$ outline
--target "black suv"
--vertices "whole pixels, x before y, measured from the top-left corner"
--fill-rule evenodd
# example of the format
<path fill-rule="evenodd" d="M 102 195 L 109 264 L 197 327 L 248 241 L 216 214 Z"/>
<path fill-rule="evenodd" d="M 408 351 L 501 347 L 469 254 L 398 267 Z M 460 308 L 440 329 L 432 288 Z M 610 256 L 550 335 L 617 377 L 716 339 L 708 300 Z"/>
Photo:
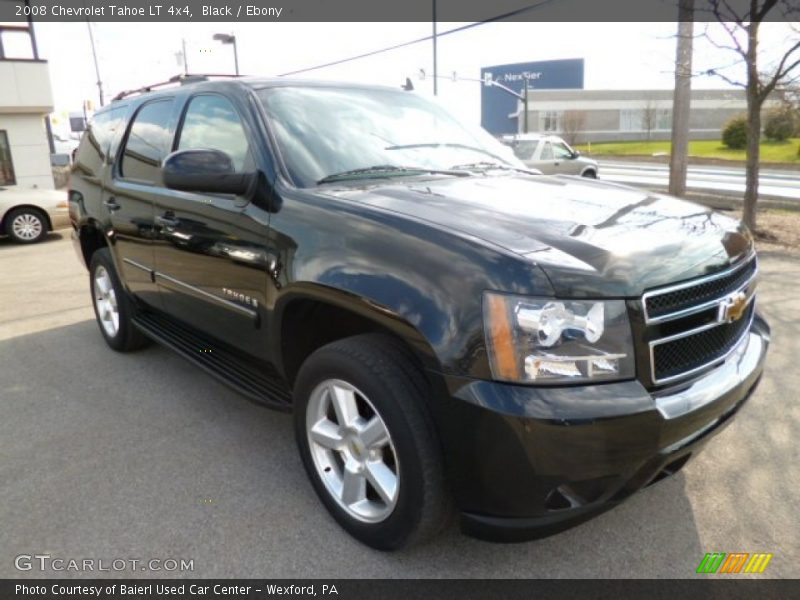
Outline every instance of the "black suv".
<path fill-rule="evenodd" d="M 486 132 L 461 125 L 437 104 L 401 89 L 276 79 L 205 80 L 127 94 L 97 112 L 79 148 L 71 180 L 70 205 L 76 249 L 90 271 L 90 287 L 101 334 L 114 351 L 134 351 L 151 339 L 170 347 L 248 397 L 267 406 L 293 412 L 299 451 L 314 488 L 333 517 L 356 538 L 378 549 L 396 549 L 433 535 L 457 511 L 463 531 L 491 540 L 524 540 L 554 533 L 608 509 L 641 488 L 677 471 L 731 420 L 758 384 L 769 341 L 769 327 L 754 309 L 757 265 L 751 234 L 736 221 L 687 202 L 614 184 L 532 173 Z"/>

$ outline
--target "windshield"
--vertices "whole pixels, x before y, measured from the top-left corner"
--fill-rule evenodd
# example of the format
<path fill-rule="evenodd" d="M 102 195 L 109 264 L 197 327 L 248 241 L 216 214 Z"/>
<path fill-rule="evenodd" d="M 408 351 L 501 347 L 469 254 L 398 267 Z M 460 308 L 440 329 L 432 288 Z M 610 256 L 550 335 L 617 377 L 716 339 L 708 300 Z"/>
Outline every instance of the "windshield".
<path fill-rule="evenodd" d="M 478 165 L 485 169 L 494 165 L 524 169 L 511 150 L 480 128 L 464 126 L 437 104 L 413 93 L 395 90 L 325 87 L 279 87 L 261 90 L 259 94 L 275 134 L 280 151 L 294 181 L 301 187 L 309 187 L 335 175 L 363 171 L 362 178 L 374 175 L 377 166 L 392 176 L 412 175 L 424 171 L 444 171 Z"/>

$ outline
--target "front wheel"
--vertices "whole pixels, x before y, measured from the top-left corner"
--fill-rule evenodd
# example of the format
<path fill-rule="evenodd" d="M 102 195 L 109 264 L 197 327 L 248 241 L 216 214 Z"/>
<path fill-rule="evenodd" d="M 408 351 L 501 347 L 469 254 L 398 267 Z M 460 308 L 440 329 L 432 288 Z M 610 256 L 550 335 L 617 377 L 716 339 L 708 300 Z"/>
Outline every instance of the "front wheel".
<path fill-rule="evenodd" d="M 444 480 L 441 453 L 435 430 L 426 405 L 427 382 L 404 348 L 392 339 L 369 333 L 334 342 L 316 351 L 303 365 L 298 375 L 295 390 L 295 426 L 298 445 L 305 468 L 319 497 L 340 525 L 363 543 L 380 550 L 394 550 L 420 542 L 432 536 L 449 522 L 450 504 Z"/>
<path fill-rule="evenodd" d="M 122 285 L 117 275 L 109 250 L 102 247 L 93 254 L 90 263 L 90 286 L 96 318 L 102 334 L 107 343 L 112 349 L 122 352 L 132 351 L 147 345 L 149 340 L 136 328 L 132 321 L 135 311 L 135 306 Z"/>
<path fill-rule="evenodd" d="M 582 173 L 582 176 L 588 178 L 597 179 L 597 173 L 596 171 L 592 169 L 588 169 Z"/>

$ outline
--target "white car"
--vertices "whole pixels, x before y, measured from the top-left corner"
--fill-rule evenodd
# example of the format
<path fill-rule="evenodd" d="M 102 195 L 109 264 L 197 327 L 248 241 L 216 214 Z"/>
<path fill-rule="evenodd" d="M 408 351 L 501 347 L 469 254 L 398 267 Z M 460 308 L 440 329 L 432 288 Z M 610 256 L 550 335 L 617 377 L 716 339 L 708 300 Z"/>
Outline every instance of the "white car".
<path fill-rule="evenodd" d="M 597 178 L 599 167 L 597 161 L 583 156 L 577 151 L 572 148 L 561 138 L 552 135 L 532 134 L 503 135 L 501 141 L 512 148 L 516 157 L 529 167 L 538 169 L 547 175 L 578 175 L 591 178 Z"/>
<path fill-rule="evenodd" d="M 18 243 L 34 243 L 42 240 L 49 231 L 69 226 L 68 201 L 67 192 L 63 190 L 49 190 L 0 186 L 0 233 L 4 233 Z"/>

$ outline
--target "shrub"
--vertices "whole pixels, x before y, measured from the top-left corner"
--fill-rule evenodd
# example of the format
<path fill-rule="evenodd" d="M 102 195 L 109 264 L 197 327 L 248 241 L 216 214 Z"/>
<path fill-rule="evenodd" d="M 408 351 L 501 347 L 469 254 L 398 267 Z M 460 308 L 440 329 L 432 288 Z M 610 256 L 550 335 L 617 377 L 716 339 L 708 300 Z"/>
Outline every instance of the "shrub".
<path fill-rule="evenodd" d="M 774 141 L 782 142 L 788 140 L 792 135 L 795 129 L 795 117 L 790 109 L 784 108 L 771 111 L 767 116 L 765 120 L 764 134 L 767 139 Z"/>
<path fill-rule="evenodd" d="M 747 141 L 747 119 L 742 116 L 731 118 L 725 126 L 722 132 L 722 141 L 725 146 L 732 149 L 742 149 L 746 147 Z"/>

